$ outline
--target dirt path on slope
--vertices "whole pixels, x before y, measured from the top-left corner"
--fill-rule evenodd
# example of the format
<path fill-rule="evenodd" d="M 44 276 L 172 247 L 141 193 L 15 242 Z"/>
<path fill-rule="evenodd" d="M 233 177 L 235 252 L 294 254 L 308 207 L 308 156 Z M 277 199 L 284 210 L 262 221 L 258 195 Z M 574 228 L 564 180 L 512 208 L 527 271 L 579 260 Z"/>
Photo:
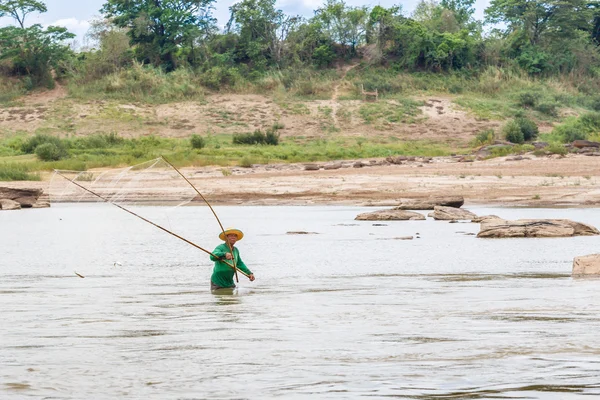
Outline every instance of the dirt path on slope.
<path fill-rule="evenodd" d="M 341 84 L 344 80 L 350 70 L 351 70 L 359 65 L 359 63 L 357 63 L 344 67 L 342 76 L 341 77 L 334 87 L 331 99 L 331 104 L 333 124 L 334 128 L 339 129 L 339 124 L 337 115 L 340 105 L 338 101 L 339 93 L 339 88 Z"/>

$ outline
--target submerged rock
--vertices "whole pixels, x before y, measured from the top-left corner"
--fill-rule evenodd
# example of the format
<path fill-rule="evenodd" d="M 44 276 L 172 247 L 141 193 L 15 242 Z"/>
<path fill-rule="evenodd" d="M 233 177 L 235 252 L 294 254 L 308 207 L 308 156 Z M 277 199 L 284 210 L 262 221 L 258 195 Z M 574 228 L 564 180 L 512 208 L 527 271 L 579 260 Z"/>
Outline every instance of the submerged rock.
<path fill-rule="evenodd" d="M 575 257 L 573 263 L 572 275 L 576 276 L 579 275 L 596 275 L 600 276 L 600 254 L 592 254 L 584 256 Z"/>
<path fill-rule="evenodd" d="M 425 220 L 426 218 L 422 214 L 410 211 L 391 209 L 393 210 L 383 210 L 367 213 L 359 214 L 354 220 L 371 221 L 376 221 L 399 220 Z"/>
<path fill-rule="evenodd" d="M 435 206 L 443 206 L 459 208 L 464 204 L 464 196 L 433 196 L 428 198 L 422 199 L 401 199 L 399 205 L 393 208 L 399 210 L 434 210 Z"/>
<path fill-rule="evenodd" d="M 436 206 L 433 213 L 429 214 L 436 220 L 450 220 L 448 221 L 456 220 L 454 221 L 463 220 L 468 220 L 470 221 L 478 217 L 477 215 L 467 210 L 451 207 L 440 206 Z"/>
<path fill-rule="evenodd" d="M 564 219 L 541 219 L 537 220 L 531 219 L 525 219 L 512 221 L 500 219 L 488 219 L 481 222 L 481 228 L 477 237 L 484 238 L 503 238 L 526 237 L 557 237 L 588 236 L 599 235 L 600 233 L 597 229 L 589 225 Z"/>

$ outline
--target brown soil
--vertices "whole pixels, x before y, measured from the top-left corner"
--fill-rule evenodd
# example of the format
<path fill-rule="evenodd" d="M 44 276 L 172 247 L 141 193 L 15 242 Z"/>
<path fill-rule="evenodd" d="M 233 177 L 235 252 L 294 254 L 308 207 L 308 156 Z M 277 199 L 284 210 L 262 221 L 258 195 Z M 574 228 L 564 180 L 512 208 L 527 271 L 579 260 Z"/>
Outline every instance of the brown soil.
<path fill-rule="evenodd" d="M 0 132 L 12 133 L 18 131 L 32 133 L 39 129 L 58 135 L 85 135 L 115 132 L 125 137 L 134 137 L 152 135 L 167 137 L 188 137 L 192 134 L 230 134 L 250 132 L 271 127 L 276 122 L 285 126 L 280 132 L 283 137 L 319 138 L 334 133 L 341 136 L 353 136 L 437 141 L 457 146 L 466 146 L 477 134 L 486 129 L 499 127 L 500 121 L 479 120 L 467 112 L 457 108 L 450 97 L 432 97 L 418 98 L 425 103 L 419 114 L 404 121 L 389 122 L 383 114 L 394 111 L 399 105 L 395 100 L 380 99 L 375 107 L 380 107 L 381 115 L 371 122 L 366 122 L 360 112 L 365 103 L 361 100 L 340 100 L 353 94 L 354 88 L 344 77 L 356 64 L 340 70 L 340 81 L 333 83 L 331 99 L 300 101 L 277 96 L 273 98 L 252 94 L 219 94 L 207 96 L 203 101 L 191 101 L 161 105 L 135 104 L 125 104 L 112 101 L 84 101 L 68 98 L 65 87 L 57 86 L 53 91 L 41 91 L 23 98 L 19 105 L 0 109 Z"/>

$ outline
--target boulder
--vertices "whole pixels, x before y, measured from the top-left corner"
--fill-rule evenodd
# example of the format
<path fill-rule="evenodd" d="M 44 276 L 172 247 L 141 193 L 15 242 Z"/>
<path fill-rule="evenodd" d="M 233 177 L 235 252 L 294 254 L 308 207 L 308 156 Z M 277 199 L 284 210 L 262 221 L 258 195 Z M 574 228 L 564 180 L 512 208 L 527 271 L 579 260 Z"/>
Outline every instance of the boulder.
<path fill-rule="evenodd" d="M 33 197 L 36 199 L 40 197 L 42 193 L 42 189 L 16 189 L 5 187 L 0 187 L 0 199 L 6 199 L 15 200 L 19 198 L 24 198 Z"/>
<path fill-rule="evenodd" d="M 315 164 L 311 163 L 309 164 L 305 164 L 304 166 L 304 170 L 309 171 L 313 171 L 321 169 L 319 164 Z"/>
<path fill-rule="evenodd" d="M 373 221 L 403 220 L 426 220 L 425 216 L 419 213 L 408 211 L 392 209 L 393 210 L 383 210 L 367 213 L 359 214 L 354 220 Z"/>
<path fill-rule="evenodd" d="M 464 200 L 463 196 L 439 196 L 435 197 L 434 196 L 424 199 L 400 199 L 400 204 L 393 209 L 398 210 L 433 210 L 437 206 L 443 206 L 459 208 L 464 204 Z"/>
<path fill-rule="evenodd" d="M 572 275 L 576 276 L 585 275 L 596 275 L 600 276 L 600 254 L 593 254 L 590 255 L 575 257 L 573 263 Z"/>
<path fill-rule="evenodd" d="M 16 189 L 5 187 L 0 187 L 0 200 L 6 200 L 0 209 L 4 210 L 9 209 L 32 208 L 38 201 L 43 191 L 40 189 Z M 15 208 L 14 204 L 12 204 L 16 202 L 20 207 Z"/>
<path fill-rule="evenodd" d="M 9 199 L 0 199 L 0 210 L 19 210 L 21 209 L 21 205 L 17 202 Z"/>
<path fill-rule="evenodd" d="M 539 219 L 541 220 L 525 219 L 512 221 L 500 219 L 488 219 L 481 222 L 480 231 L 476 237 L 483 238 L 501 238 L 524 237 L 558 237 L 587 236 L 598 235 L 600 232 L 595 228 L 589 225 L 568 220 L 558 219 Z"/>
<path fill-rule="evenodd" d="M 436 220 L 470 220 L 477 218 L 477 215 L 467 210 L 462 209 L 453 207 L 439 206 L 435 206 L 434 211 L 432 217 Z"/>
<path fill-rule="evenodd" d="M 408 157 L 406 156 L 388 156 L 386 159 L 387 162 L 393 164 L 402 164 L 403 162 L 408 161 Z"/>
<path fill-rule="evenodd" d="M 572 146 L 580 149 L 585 148 L 600 148 L 600 143 L 586 140 L 576 140 L 571 143 Z"/>
<path fill-rule="evenodd" d="M 327 164 L 322 167 L 326 170 L 333 170 L 342 168 L 342 163 L 330 163 L 332 164 Z"/>
<path fill-rule="evenodd" d="M 13 200 L 17 202 L 20 204 L 22 208 L 32 208 L 37 202 L 38 201 L 36 197 L 20 197 Z"/>
<path fill-rule="evenodd" d="M 501 218 L 495 215 L 487 215 L 485 216 L 480 216 L 475 218 L 471 220 L 471 222 L 476 223 L 480 223 L 483 221 L 490 219 L 499 219 Z"/>

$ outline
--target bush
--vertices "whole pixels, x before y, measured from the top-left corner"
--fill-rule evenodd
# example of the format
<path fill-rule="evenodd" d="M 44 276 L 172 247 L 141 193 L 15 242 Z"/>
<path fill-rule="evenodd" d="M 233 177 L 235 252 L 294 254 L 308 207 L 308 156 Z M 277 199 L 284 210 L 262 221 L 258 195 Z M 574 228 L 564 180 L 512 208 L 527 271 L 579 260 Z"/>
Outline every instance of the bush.
<path fill-rule="evenodd" d="M 554 128 L 553 135 L 560 137 L 563 143 L 567 143 L 576 140 L 585 140 L 591 135 L 600 131 L 600 113 L 596 112 L 589 112 L 578 118 L 570 117 L 566 119 L 564 123 Z"/>
<path fill-rule="evenodd" d="M 534 107 L 534 109 L 544 114 L 551 116 L 558 116 L 557 105 L 556 103 L 541 103 Z"/>
<path fill-rule="evenodd" d="M 257 144 L 278 145 L 280 135 L 272 128 L 267 131 L 266 135 L 261 130 L 257 130 L 252 133 L 238 134 L 233 134 L 233 144 L 241 144 L 252 145 Z"/>
<path fill-rule="evenodd" d="M 58 161 L 66 156 L 66 152 L 54 143 L 48 143 L 44 143 L 37 146 L 35 150 L 35 153 L 40 160 L 45 161 Z"/>
<path fill-rule="evenodd" d="M 191 147 L 194 149 L 201 149 L 205 147 L 206 145 L 206 140 L 202 137 L 198 135 L 194 134 L 193 134 L 190 139 Z"/>
<path fill-rule="evenodd" d="M 475 137 L 476 144 L 480 145 L 492 143 L 494 139 L 495 134 L 493 129 L 487 129 L 477 134 L 476 139 Z"/>
<path fill-rule="evenodd" d="M 520 144 L 524 143 L 524 135 L 521 128 L 517 122 L 513 120 L 509 122 L 504 126 L 503 131 L 506 140 L 512 143 Z"/>
<path fill-rule="evenodd" d="M 65 146 L 63 142 L 60 138 L 48 135 L 42 134 L 37 134 L 26 140 L 22 145 L 21 150 L 27 154 L 31 154 L 35 153 L 37 147 L 43 144 L 49 143 L 53 144 L 60 149 L 65 150 Z"/>
<path fill-rule="evenodd" d="M 525 107 L 535 107 L 540 99 L 540 95 L 538 93 L 532 92 L 524 92 L 519 94 L 518 103 L 520 106 Z"/>
<path fill-rule="evenodd" d="M 567 149 L 565 146 L 558 143 L 551 143 L 549 146 L 543 149 L 552 154 L 556 154 L 565 155 L 567 154 Z"/>
<path fill-rule="evenodd" d="M 595 111 L 600 111 L 600 96 L 597 96 L 591 101 L 590 108 Z"/>
<path fill-rule="evenodd" d="M 515 121 L 519 126 L 523 135 L 525 141 L 530 141 L 536 139 L 539 133 L 539 130 L 536 124 L 531 120 L 527 118 L 521 117 L 523 118 L 516 118 Z"/>

